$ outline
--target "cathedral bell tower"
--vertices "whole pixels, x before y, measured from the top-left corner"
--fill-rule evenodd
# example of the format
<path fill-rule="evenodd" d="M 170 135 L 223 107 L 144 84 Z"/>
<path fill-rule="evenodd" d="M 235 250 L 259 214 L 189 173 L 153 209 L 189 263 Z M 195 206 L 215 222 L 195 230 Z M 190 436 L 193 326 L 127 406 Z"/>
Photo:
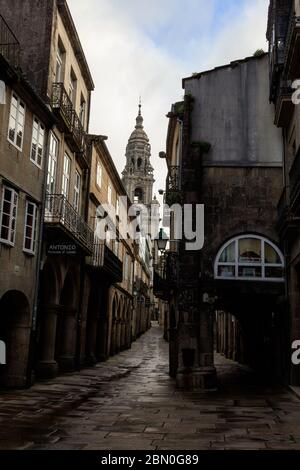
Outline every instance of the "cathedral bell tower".
<path fill-rule="evenodd" d="M 155 181 L 153 175 L 153 168 L 150 162 L 151 148 L 148 137 L 143 126 L 143 118 L 141 114 L 141 103 L 140 101 L 138 115 L 136 119 L 136 126 L 129 139 L 126 150 L 126 163 L 124 171 L 122 173 L 122 180 L 128 195 L 132 202 L 137 201 L 147 206 L 148 206 L 152 203 L 153 185 Z"/>

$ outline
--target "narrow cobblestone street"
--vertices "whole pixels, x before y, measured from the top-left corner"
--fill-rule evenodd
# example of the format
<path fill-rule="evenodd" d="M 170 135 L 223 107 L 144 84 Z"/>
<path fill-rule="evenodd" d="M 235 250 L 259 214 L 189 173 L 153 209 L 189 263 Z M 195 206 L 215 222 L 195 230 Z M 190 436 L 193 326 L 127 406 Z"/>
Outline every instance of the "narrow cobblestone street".
<path fill-rule="evenodd" d="M 239 366 L 218 356 L 217 361 L 220 386 L 218 392 L 209 395 L 193 392 L 183 392 L 176 389 L 173 381 L 168 376 L 168 345 L 162 338 L 162 330 L 156 325 L 134 344 L 131 350 L 122 353 L 95 367 L 77 373 L 61 376 L 50 382 L 37 384 L 28 390 L 3 393 L 0 398 L 0 449 L 84 449 L 88 450 L 163 449 L 168 450 L 237 449 L 300 449 L 300 400 L 289 391 L 264 389 L 256 385 L 251 373 Z"/>

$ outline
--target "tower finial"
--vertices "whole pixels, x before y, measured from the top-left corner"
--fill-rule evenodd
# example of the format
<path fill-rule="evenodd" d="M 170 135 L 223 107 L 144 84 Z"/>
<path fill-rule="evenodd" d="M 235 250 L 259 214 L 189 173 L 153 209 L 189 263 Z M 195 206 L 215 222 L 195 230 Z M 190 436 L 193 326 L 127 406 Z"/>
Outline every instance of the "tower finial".
<path fill-rule="evenodd" d="M 141 96 L 140 94 L 139 101 L 139 116 L 141 116 L 141 106 L 142 108 L 141 100 Z"/>

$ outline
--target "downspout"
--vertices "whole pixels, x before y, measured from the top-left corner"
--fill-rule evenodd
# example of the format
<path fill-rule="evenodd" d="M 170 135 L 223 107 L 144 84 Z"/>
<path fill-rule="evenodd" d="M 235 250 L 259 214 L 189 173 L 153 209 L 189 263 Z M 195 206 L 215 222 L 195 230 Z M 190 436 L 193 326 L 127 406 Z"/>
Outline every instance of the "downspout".
<path fill-rule="evenodd" d="M 81 367 L 81 347 L 82 343 L 81 339 L 82 319 L 82 309 L 84 304 L 85 270 L 86 263 L 85 262 L 85 256 L 81 255 L 80 258 L 80 283 L 79 302 L 79 306 L 77 318 L 77 323 L 76 328 L 77 332 L 76 337 L 75 365 L 76 370 L 80 371 Z M 84 212 L 83 216 L 86 223 L 88 224 L 89 193 L 91 173 L 91 156 L 90 149 L 92 148 L 89 141 L 87 143 L 87 155 L 89 168 L 85 172 L 85 189 Z"/>
<path fill-rule="evenodd" d="M 289 275 L 290 269 L 289 262 L 290 258 L 288 250 L 288 242 L 285 236 L 284 243 L 284 247 L 285 268 L 286 272 L 285 279 L 285 293 L 286 311 L 288 318 L 288 347 L 289 349 L 291 344 L 292 322 L 292 314 L 290 306 L 289 297 L 289 288 L 290 290 L 289 281 Z M 286 159 L 286 131 L 284 127 L 282 132 L 283 138 L 283 179 L 286 195 L 286 204 L 290 202 L 290 188 L 287 182 Z M 288 382 L 287 386 L 291 383 L 292 375 L 292 367 L 290 361 L 289 354 L 287 354 L 288 368 L 288 377 L 285 378 Z M 290 351 L 290 349 L 287 350 Z"/>
<path fill-rule="evenodd" d="M 36 273 L 34 287 L 35 285 L 32 316 L 30 340 L 28 364 L 27 369 L 27 386 L 32 386 L 32 379 L 31 375 L 34 369 L 36 354 L 36 348 L 37 346 L 36 341 L 38 310 L 38 300 L 40 284 L 40 280 L 42 268 L 41 268 L 43 244 L 45 208 L 46 206 L 46 192 L 47 176 L 50 145 L 50 137 L 53 126 L 49 130 L 47 137 L 47 144 L 44 151 L 44 176 L 42 186 L 42 196 L 40 216 L 39 227 L 39 240 L 37 250 Z"/>

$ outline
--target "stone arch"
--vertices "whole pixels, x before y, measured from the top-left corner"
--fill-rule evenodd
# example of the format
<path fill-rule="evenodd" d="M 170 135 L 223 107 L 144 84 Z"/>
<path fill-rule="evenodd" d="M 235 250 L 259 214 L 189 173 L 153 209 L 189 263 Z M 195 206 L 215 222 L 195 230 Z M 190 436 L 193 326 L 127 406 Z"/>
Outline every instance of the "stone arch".
<path fill-rule="evenodd" d="M 143 188 L 139 187 L 136 187 L 134 191 L 134 198 L 138 198 L 138 202 L 143 202 L 144 200 L 144 192 Z"/>
<path fill-rule="evenodd" d="M 14 290 L 6 292 L 2 297 L 0 303 L 0 330 L 1 334 L 0 339 L 5 342 L 6 348 L 6 365 L 0 367 L 0 384 L 7 387 L 22 387 L 26 385 L 27 381 L 27 370 L 30 344 L 31 318 L 30 306 L 27 298 L 23 292 Z"/>

